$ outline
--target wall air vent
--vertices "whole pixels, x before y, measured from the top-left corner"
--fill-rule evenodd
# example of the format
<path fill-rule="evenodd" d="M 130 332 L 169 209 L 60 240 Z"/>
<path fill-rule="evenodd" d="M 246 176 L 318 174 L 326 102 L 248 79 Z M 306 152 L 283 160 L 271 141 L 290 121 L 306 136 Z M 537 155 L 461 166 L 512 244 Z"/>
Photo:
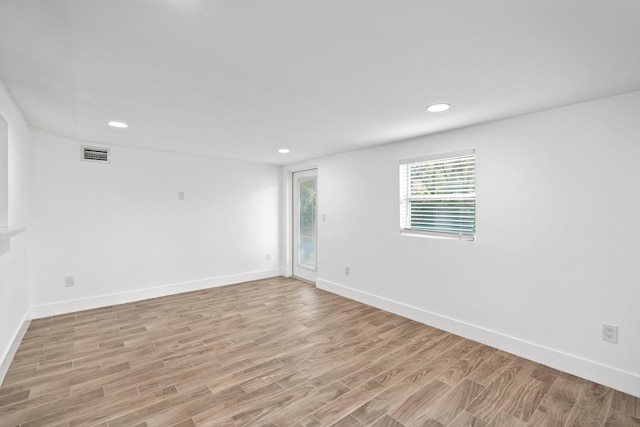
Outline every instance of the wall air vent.
<path fill-rule="evenodd" d="M 108 148 L 91 147 L 87 146 L 82 146 L 82 160 L 95 162 L 102 163 L 109 163 L 110 157 L 110 149 Z"/>

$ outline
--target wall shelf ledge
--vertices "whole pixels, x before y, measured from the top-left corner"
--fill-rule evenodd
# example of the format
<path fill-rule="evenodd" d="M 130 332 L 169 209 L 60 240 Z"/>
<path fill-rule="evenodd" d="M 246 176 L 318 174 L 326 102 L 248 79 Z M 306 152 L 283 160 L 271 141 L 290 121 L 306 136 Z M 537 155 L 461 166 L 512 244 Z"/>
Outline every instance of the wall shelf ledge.
<path fill-rule="evenodd" d="M 4 240 L 8 240 L 12 237 L 27 231 L 27 227 L 0 227 L 0 241 Z"/>

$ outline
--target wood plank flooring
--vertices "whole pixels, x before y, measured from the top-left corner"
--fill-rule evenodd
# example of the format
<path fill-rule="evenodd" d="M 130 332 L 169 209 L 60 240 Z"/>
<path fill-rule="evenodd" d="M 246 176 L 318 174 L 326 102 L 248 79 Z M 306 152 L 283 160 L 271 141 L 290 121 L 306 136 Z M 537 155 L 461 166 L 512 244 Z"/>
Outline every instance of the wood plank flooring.
<path fill-rule="evenodd" d="M 320 290 L 298 280 L 279 277 L 47 318 L 32 321 L 0 389 L 0 426 L 9 426 L 291 426 L 432 426 L 640 426 L 640 399 L 463 338 Z"/>

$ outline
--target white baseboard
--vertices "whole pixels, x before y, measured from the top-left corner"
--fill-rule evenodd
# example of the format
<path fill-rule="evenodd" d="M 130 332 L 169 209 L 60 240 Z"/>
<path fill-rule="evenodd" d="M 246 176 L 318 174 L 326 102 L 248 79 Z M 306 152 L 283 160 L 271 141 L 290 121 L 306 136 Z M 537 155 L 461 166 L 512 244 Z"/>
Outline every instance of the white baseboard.
<path fill-rule="evenodd" d="M 290 268 L 281 268 L 280 271 L 280 276 L 286 277 L 290 277 L 292 276 Z"/>
<path fill-rule="evenodd" d="M 218 277 L 195 281 L 179 283 L 104 295 L 81 299 L 58 302 L 31 307 L 31 314 L 34 319 L 108 306 L 132 302 L 198 290 L 257 280 L 278 276 L 280 272 L 279 268 Z"/>
<path fill-rule="evenodd" d="M 21 341 L 29 327 L 31 316 L 31 310 L 27 309 L 18 327 L 14 333 L 9 345 L 3 352 L 0 358 L 0 386 L 3 382 L 6 374 Z"/>
<path fill-rule="evenodd" d="M 636 374 L 547 347 L 475 325 L 427 311 L 422 309 L 325 280 L 319 278 L 315 284 L 319 288 L 402 316 L 499 349 L 516 355 L 589 380 L 635 396 L 640 397 L 640 377 Z"/>

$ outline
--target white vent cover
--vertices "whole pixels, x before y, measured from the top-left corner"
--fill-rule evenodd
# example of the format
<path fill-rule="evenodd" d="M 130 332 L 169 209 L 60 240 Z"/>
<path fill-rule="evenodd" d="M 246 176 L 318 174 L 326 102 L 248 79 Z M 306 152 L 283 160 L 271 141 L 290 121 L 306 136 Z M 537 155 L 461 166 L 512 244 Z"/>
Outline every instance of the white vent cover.
<path fill-rule="evenodd" d="M 82 160 L 95 162 L 102 163 L 109 163 L 110 157 L 110 149 L 108 148 L 91 147 L 87 146 L 82 146 Z"/>

